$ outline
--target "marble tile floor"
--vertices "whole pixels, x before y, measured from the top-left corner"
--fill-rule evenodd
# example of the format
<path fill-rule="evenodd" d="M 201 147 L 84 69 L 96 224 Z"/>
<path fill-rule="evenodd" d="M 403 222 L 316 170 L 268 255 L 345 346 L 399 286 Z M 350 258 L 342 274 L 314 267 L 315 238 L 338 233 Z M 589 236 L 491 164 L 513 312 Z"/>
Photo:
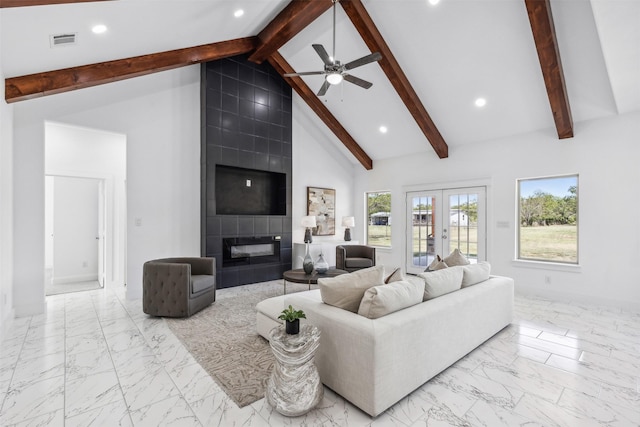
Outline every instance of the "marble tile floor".
<path fill-rule="evenodd" d="M 514 323 L 373 420 L 327 388 L 320 406 L 303 417 L 286 418 L 273 411 L 264 399 L 239 409 L 195 361 L 161 319 L 148 317 L 141 311 L 141 302 L 125 300 L 123 289 L 112 291 L 107 289 L 47 297 L 47 312 L 42 315 L 16 319 L 0 350 L 0 426 L 13 426 L 371 426 L 640 426 L 640 310 L 633 312 L 604 307 L 562 303 L 517 295 Z M 218 290 L 217 303 L 222 304 L 226 298 L 264 286 L 283 286 L 279 281 Z"/>

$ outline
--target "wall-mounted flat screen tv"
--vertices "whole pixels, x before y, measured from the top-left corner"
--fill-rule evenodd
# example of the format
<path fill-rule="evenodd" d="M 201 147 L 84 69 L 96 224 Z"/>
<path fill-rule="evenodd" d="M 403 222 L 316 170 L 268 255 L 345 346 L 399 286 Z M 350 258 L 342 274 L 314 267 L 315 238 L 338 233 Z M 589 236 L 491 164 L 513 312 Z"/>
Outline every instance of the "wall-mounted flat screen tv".
<path fill-rule="evenodd" d="M 215 199 L 217 215 L 286 215 L 286 174 L 261 170 L 249 169 L 220 165 L 216 165 L 215 176 Z"/>

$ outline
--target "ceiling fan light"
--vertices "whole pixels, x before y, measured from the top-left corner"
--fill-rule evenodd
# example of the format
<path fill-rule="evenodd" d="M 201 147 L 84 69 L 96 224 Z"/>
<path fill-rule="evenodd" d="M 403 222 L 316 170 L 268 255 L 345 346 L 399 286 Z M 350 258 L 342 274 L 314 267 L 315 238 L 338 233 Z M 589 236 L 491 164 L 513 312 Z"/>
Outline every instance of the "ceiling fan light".
<path fill-rule="evenodd" d="M 331 73 L 326 76 L 326 81 L 332 85 L 336 85 L 341 83 L 343 79 L 343 76 L 339 73 Z"/>

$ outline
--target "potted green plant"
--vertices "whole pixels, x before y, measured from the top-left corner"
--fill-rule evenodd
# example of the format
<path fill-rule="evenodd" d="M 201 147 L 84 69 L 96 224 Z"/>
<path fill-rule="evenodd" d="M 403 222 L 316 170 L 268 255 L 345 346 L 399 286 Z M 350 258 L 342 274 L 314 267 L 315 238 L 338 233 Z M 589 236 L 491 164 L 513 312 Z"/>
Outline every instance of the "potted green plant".
<path fill-rule="evenodd" d="M 294 335 L 299 333 L 299 319 L 306 318 L 305 313 L 301 310 L 295 310 L 290 304 L 289 307 L 283 310 L 281 315 L 277 318 L 281 320 L 285 320 L 286 326 L 286 333 Z"/>

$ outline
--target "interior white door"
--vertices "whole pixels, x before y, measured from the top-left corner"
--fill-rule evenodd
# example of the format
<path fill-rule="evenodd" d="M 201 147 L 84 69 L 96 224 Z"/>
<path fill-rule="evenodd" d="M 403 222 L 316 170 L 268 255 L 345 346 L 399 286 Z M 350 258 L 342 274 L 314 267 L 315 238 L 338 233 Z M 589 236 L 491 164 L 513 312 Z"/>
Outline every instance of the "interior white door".
<path fill-rule="evenodd" d="M 105 180 L 99 180 L 98 199 L 98 223 L 97 238 L 96 236 L 98 247 L 98 282 L 101 287 L 105 287 L 106 275 L 106 250 L 105 246 L 106 242 L 105 209 L 106 205 L 105 198 Z"/>
<path fill-rule="evenodd" d="M 442 259 L 457 248 L 473 263 L 486 259 L 486 187 L 472 187 L 474 188 L 443 189 L 407 192 L 406 196 L 407 226 L 406 272 L 415 273 L 423 272 L 439 254 Z"/>

